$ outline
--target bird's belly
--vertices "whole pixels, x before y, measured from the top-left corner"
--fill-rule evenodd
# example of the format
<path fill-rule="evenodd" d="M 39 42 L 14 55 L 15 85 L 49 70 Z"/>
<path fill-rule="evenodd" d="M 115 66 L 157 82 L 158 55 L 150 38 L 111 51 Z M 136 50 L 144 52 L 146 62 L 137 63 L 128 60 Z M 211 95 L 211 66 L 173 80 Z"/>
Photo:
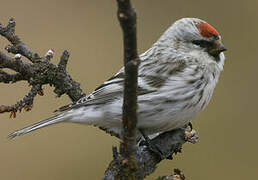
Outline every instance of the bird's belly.
<path fill-rule="evenodd" d="M 208 103 L 210 98 L 205 97 L 200 97 L 198 92 L 190 98 L 184 101 L 178 102 L 170 100 L 172 101 L 167 100 L 167 103 L 161 103 L 154 105 L 153 103 L 149 103 L 153 105 L 143 104 L 139 104 L 138 123 L 138 127 L 145 130 L 146 134 L 150 134 L 167 131 L 175 129 L 182 127 L 187 124 L 198 114 L 202 111 L 202 109 L 206 107 Z"/>
<path fill-rule="evenodd" d="M 155 109 L 151 109 L 151 113 L 144 115 L 139 114 L 138 121 L 138 127 L 145 130 L 146 134 L 150 134 L 167 131 L 179 128 L 184 126 L 184 125 L 189 123 L 189 122 L 201 111 L 197 109 L 185 110 L 179 110 L 175 111 L 170 109 L 162 109 L 161 112 L 159 108 L 157 111 Z"/>

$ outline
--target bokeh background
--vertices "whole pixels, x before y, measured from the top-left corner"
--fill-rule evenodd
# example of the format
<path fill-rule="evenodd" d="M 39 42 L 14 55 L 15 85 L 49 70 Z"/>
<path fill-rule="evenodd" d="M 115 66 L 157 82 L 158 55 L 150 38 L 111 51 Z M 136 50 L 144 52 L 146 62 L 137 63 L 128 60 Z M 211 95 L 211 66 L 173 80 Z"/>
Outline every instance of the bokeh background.
<path fill-rule="evenodd" d="M 258 59 L 257 55 L 258 25 L 257 16 L 258 0 L 241 1 L 229 0 L 219 0 L 215 1 L 203 0 L 188 1 L 154 0 L 134 0 L 133 2 L 138 14 L 138 46 L 141 53 L 148 49 L 171 24 L 176 20 L 183 17 L 198 17 L 207 21 L 218 29 L 223 38 L 223 42 L 227 48 L 225 67 L 211 102 L 207 109 L 194 119 L 193 124 L 200 137 L 199 143 L 194 145 L 190 144 L 184 145 L 182 154 L 176 155 L 173 161 L 166 160 L 159 164 L 155 173 L 146 179 L 153 179 L 160 175 L 169 175 L 174 168 L 180 168 L 189 180 L 203 180 L 232 179 L 237 180 L 257 178 L 258 162 L 257 154 L 258 150 L 257 135 L 258 120 L 257 116 L 258 98 Z M 68 70 L 74 79 L 80 82 L 84 91 L 88 93 L 120 69 L 122 65 L 122 40 L 121 31 L 116 16 L 116 0 L 13 0 L 13 1 L 0 1 L 0 22 L 5 25 L 10 17 L 14 17 L 17 22 L 17 33 L 32 50 L 42 55 L 50 48 L 55 49 L 55 57 L 53 62 L 57 63 L 61 54 L 64 49 L 70 50 L 71 55 Z M 0 114 L 0 179 L 13 180 L 55 180 L 59 179 L 66 180 L 74 179 L 79 180 L 91 179 L 96 180 L 101 178 L 112 157 L 111 147 L 120 143 L 117 139 L 106 134 L 97 128 L 84 126 L 76 124 L 59 124 L 13 140 L 7 140 L 7 135 L 13 131 L 48 117 L 52 115 L 52 110 L 71 102 L 66 96 L 56 98 L 52 87 L 44 86 L 45 96 L 36 98 L 32 112 L 20 113 L 16 119 L 9 119 L 9 114 Z M 26 94 L 30 88 L 25 82 L 7 85 L 0 83 L 0 104 L 14 104 Z M 0 43 L 1 50 L 7 45 L 7 41 L 1 38 Z"/>

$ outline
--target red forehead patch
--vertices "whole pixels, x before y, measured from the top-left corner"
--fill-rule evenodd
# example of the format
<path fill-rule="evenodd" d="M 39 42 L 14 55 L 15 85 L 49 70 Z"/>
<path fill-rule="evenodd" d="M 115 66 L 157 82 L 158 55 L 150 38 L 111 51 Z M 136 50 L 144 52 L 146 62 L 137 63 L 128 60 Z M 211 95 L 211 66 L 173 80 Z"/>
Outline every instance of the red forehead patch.
<path fill-rule="evenodd" d="M 213 28 L 210 24 L 203 22 L 199 24 L 198 23 L 197 27 L 200 33 L 203 37 L 208 37 L 208 38 L 212 36 L 218 36 L 219 34 L 214 27 Z"/>

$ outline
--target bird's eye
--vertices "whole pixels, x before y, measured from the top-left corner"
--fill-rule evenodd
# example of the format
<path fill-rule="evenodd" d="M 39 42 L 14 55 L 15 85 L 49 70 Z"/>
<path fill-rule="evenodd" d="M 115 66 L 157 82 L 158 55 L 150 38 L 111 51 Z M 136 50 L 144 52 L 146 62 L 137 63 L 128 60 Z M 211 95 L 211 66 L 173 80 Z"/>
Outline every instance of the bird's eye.
<path fill-rule="evenodd" d="M 212 45 L 212 43 L 208 41 L 204 40 L 193 40 L 192 43 L 201 47 L 206 48 L 213 46 Z"/>
<path fill-rule="evenodd" d="M 220 38 L 221 37 L 216 35 L 214 36 L 213 36 L 215 40 L 219 40 Z"/>

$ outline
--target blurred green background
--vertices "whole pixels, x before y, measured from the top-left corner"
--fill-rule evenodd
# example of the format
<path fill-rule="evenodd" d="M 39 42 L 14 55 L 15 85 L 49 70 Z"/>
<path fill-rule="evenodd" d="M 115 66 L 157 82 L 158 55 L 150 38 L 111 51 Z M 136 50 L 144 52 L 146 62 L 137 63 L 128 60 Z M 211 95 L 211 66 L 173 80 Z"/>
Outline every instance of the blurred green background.
<path fill-rule="evenodd" d="M 201 0 L 190 1 L 154 0 L 134 0 L 133 2 L 138 14 L 138 45 L 140 54 L 148 49 L 171 24 L 176 20 L 183 17 L 197 17 L 205 20 L 214 26 L 220 33 L 227 48 L 225 67 L 210 104 L 193 122 L 194 126 L 200 137 L 200 142 L 194 145 L 186 144 L 183 148 L 183 153 L 175 156 L 173 161 L 166 160 L 159 164 L 155 173 L 146 179 L 153 179 L 160 175 L 171 174 L 173 168 L 180 168 L 189 180 L 203 180 L 232 179 L 237 180 L 257 178 L 257 154 L 258 150 L 257 133 L 258 82 L 257 77 L 258 59 L 257 55 L 258 25 L 257 17 L 258 1 L 254 0 L 241 1 L 229 0 L 219 0 L 215 1 Z M 43 55 L 52 47 L 55 51 L 55 57 L 53 62 L 57 63 L 62 51 L 67 48 L 71 54 L 68 69 L 73 78 L 81 83 L 81 87 L 88 93 L 120 69 L 122 65 L 122 40 L 121 31 L 116 16 L 116 0 L 76 0 L 72 1 L 64 0 L 15 0 L 11 1 L 0 1 L 0 22 L 5 25 L 10 17 L 14 17 L 17 22 L 17 33 L 32 50 Z M 111 152 L 112 145 L 117 145 L 119 141 L 96 128 L 73 124 L 59 124 L 13 140 L 7 140 L 7 135 L 15 130 L 51 116 L 54 109 L 71 102 L 66 96 L 56 99 L 51 87 L 44 86 L 45 96 L 36 98 L 32 112 L 19 114 L 15 120 L 9 119 L 9 114 L 1 114 L 0 135 L 0 179 L 13 180 L 55 180 L 59 179 L 66 180 L 74 179 L 78 180 L 93 179 L 101 179 L 106 168 L 112 157 Z M 26 94 L 30 88 L 27 84 L 22 82 L 11 85 L 0 84 L 0 104 L 14 104 Z M 7 45 L 7 41 L 1 38 L 0 43 L 1 50 Z"/>

